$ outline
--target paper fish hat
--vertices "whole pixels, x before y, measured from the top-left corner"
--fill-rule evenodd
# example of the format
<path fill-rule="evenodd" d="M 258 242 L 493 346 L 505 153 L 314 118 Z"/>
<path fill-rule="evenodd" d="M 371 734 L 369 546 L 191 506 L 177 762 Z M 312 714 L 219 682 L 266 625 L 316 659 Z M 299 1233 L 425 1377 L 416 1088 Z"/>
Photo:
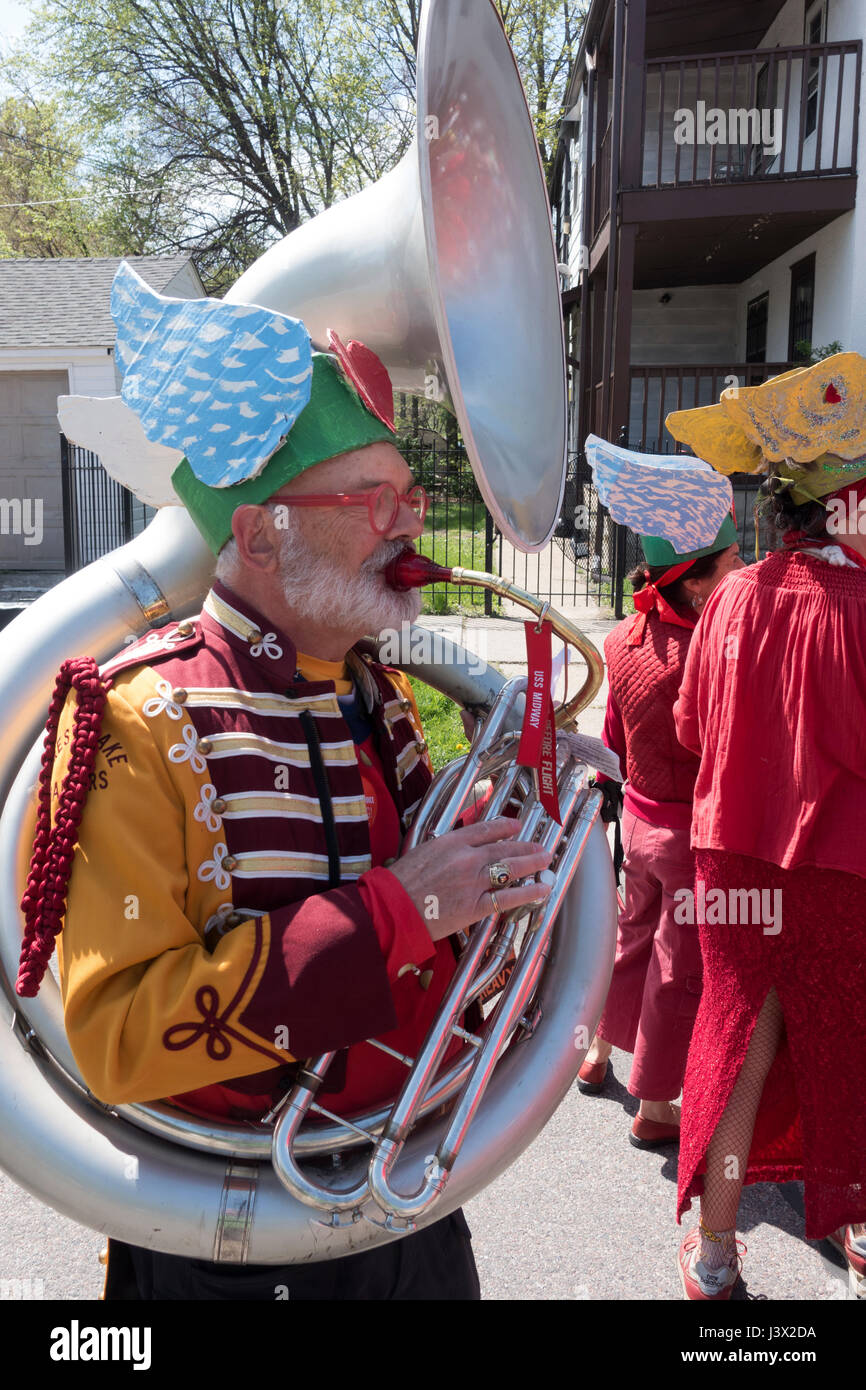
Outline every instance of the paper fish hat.
<path fill-rule="evenodd" d="M 732 491 L 730 482 L 701 459 L 683 455 L 664 456 L 639 453 L 590 435 L 585 442 L 585 451 L 600 500 L 606 506 L 612 518 L 639 533 L 648 565 L 670 565 L 694 560 L 727 548 L 738 539 L 732 516 Z"/>
<path fill-rule="evenodd" d="M 764 472 L 791 477 L 795 483 L 810 476 L 819 482 L 819 490 L 809 489 L 818 498 L 866 475 L 866 359 L 855 352 L 837 353 L 810 367 L 789 371 L 752 388 L 730 387 L 722 393 L 719 404 L 669 413 L 665 423 L 672 436 L 721 473 Z M 820 487 L 819 475 L 827 486 Z"/>
<path fill-rule="evenodd" d="M 393 390 L 386 368 L 371 350 L 353 341 L 346 344 L 329 331 L 331 353 L 315 352 L 302 321 L 257 306 L 206 299 L 178 300 L 155 294 L 125 261 L 119 268 L 112 287 L 111 310 L 117 326 L 117 363 L 123 375 L 122 400 L 136 412 L 146 439 L 177 464 L 170 476 L 173 491 L 186 507 L 214 554 L 231 537 L 231 518 L 238 505 L 264 502 L 303 470 L 332 457 L 380 441 L 394 442 Z M 136 480 L 122 479 L 137 493 Z"/>

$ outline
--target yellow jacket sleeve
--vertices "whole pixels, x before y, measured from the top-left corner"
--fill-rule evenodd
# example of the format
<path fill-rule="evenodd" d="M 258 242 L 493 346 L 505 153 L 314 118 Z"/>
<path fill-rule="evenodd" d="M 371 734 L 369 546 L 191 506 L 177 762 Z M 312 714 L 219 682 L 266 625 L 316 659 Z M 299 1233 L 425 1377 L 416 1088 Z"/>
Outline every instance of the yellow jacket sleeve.
<path fill-rule="evenodd" d="M 214 836 L 195 815 L 203 779 L 168 754 L 180 731 L 169 721 L 142 717 L 145 695 L 153 699 L 158 674 L 150 667 L 122 675 L 109 694 L 70 880 L 59 954 L 67 1035 L 84 1078 L 96 1096 L 110 1104 L 152 1100 L 245 1076 L 386 1031 L 395 1021 L 386 968 L 372 922 L 362 905 L 359 888 L 352 884 L 240 923 L 208 949 L 204 933 L 228 895 L 215 887 Z M 71 691 L 61 718 L 52 786 L 53 809 L 65 774 L 76 698 Z"/>

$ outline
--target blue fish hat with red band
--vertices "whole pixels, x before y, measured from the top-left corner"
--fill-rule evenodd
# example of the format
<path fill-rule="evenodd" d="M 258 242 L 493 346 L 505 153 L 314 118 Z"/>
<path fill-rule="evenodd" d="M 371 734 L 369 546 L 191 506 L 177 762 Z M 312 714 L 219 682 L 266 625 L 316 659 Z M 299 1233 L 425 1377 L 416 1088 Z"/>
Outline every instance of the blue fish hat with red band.
<path fill-rule="evenodd" d="M 117 329 L 116 361 L 123 375 L 122 400 L 137 414 L 146 439 L 179 461 L 170 476 L 175 500 L 180 499 L 215 554 L 230 537 L 233 512 L 239 505 L 265 502 L 307 467 L 374 443 L 395 441 L 393 390 L 388 371 L 373 351 L 357 341 L 344 342 L 329 329 L 326 353 L 314 351 L 307 328 L 300 320 L 254 305 L 208 299 L 180 300 L 158 295 L 123 261 L 113 281 L 111 306 Z"/>

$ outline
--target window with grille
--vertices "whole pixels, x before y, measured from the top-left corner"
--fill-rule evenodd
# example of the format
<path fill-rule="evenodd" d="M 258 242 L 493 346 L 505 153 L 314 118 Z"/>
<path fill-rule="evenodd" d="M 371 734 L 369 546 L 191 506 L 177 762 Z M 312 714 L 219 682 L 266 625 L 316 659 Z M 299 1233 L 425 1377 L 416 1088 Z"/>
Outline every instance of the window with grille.
<path fill-rule="evenodd" d="M 746 362 L 760 363 L 766 361 L 766 349 L 769 293 L 766 292 L 747 303 Z"/>
<path fill-rule="evenodd" d="M 809 61 L 806 80 L 807 86 L 804 138 L 813 133 L 817 128 L 821 59 L 812 56 Z M 805 44 L 816 45 L 826 41 L 827 0 L 819 0 L 819 3 L 807 9 L 805 25 Z"/>
<path fill-rule="evenodd" d="M 814 301 L 815 267 L 815 252 L 791 266 L 791 293 L 789 331 L 789 361 L 805 361 L 807 356 L 804 348 L 798 348 L 798 344 L 807 343 L 811 348 Z"/>

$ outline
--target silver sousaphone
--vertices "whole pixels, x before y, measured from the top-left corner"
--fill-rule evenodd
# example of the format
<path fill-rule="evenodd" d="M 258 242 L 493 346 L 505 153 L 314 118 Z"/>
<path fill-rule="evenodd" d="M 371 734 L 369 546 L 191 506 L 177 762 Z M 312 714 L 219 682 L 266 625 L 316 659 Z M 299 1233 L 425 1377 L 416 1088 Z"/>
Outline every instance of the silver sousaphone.
<path fill-rule="evenodd" d="M 495 809 L 513 794 L 523 799 L 524 833 L 553 846 L 556 883 L 547 906 L 521 921 L 489 918 L 470 933 L 454 985 L 393 1107 L 376 1114 L 307 1124 L 328 1058 L 310 1059 L 281 1112 L 260 1126 L 200 1122 L 162 1103 L 107 1107 L 88 1093 L 65 1037 L 59 988 L 49 974 L 35 1000 L 13 994 L 23 923 L 18 909 L 30 851 L 43 726 L 54 678 L 62 660 L 85 652 L 103 661 L 149 626 L 195 613 L 212 579 L 213 559 L 186 513 L 168 506 L 137 539 L 69 578 L 31 606 L 0 635 L 0 707 L 4 712 L 0 774 L 0 974 L 0 1163 L 19 1184 L 71 1218 L 130 1243 L 202 1259 L 261 1263 L 302 1262 L 344 1256 L 445 1216 L 503 1171 L 541 1130 L 572 1082 L 602 1009 L 612 966 L 617 909 L 610 857 L 585 768 L 566 752 L 559 772 L 563 830 L 541 815 L 528 774 L 514 764 L 514 736 L 523 690 L 455 648 L 442 666 L 414 668 L 417 674 L 484 718 L 469 755 L 440 773 L 417 815 L 412 842 L 449 829 L 478 775 L 495 776 Z M 397 387 L 445 398 L 457 414 L 479 486 L 502 532 L 524 551 L 544 545 L 560 512 L 565 460 L 565 372 L 557 271 L 543 174 L 522 87 L 500 20 L 488 0 L 426 0 L 419 45 L 417 141 L 394 171 L 366 191 L 327 211 L 268 251 L 236 284 L 227 297 L 303 317 L 317 346 L 326 347 L 326 328 L 368 343 L 386 362 Z M 444 1070 L 435 1066 L 465 1011 L 503 973 L 509 976 L 459 1057 Z M 556 718 L 566 728 L 602 681 L 599 653 L 561 618 L 556 629 L 578 648 L 589 670 L 580 692 Z M 492 576 L 462 578 L 508 592 L 539 614 L 542 605 Z"/>

